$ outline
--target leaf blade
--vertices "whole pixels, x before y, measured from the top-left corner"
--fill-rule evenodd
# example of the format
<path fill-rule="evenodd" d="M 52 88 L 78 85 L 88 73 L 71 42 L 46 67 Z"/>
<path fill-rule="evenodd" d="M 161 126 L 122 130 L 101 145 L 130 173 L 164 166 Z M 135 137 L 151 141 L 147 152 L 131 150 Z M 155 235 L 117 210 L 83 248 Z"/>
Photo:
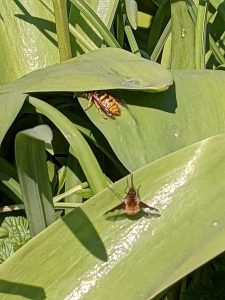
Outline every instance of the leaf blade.
<path fill-rule="evenodd" d="M 18 276 L 21 283 L 31 284 L 40 287 L 40 293 L 45 289 L 47 298 L 56 299 L 71 299 L 76 296 L 87 299 L 95 299 L 96 295 L 98 299 L 124 299 L 124 297 L 131 299 L 151 299 L 165 288 L 215 256 L 224 251 L 225 240 L 224 227 L 224 196 L 225 188 L 223 182 L 225 171 L 225 165 L 220 163 L 224 158 L 225 135 L 219 135 L 199 142 L 167 156 L 141 169 L 134 173 L 134 182 L 136 186 L 142 183 L 141 198 L 145 201 L 159 209 L 161 216 L 157 218 L 144 218 L 143 216 L 132 219 L 125 218 L 116 222 L 106 220 L 103 214 L 119 201 L 107 189 L 82 205 L 82 211 L 100 234 L 100 238 L 107 249 L 107 261 L 97 258 L 91 250 L 94 245 L 100 254 L 102 250 L 98 246 L 99 241 L 96 237 L 87 243 L 87 232 L 91 233 L 85 220 L 83 219 L 85 226 L 81 226 L 76 217 L 81 213 L 75 210 L 63 219 L 56 222 L 36 238 L 27 243 L 22 249 L 0 267 L 0 275 L 3 280 L 2 289 L 7 290 L 7 281 L 16 281 Z M 18 270 L 17 275 L 12 270 L 20 259 L 26 255 L 26 260 L 23 265 L 24 271 Z M 126 185 L 126 177 L 111 187 L 117 191 L 122 191 Z M 40 264 L 38 258 L 44 249 L 48 249 L 49 255 L 43 258 L 44 263 Z M 54 274 L 46 274 L 49 269 L 57 259 L 57 265 L 54 269 Z M 26 272 L 31 267 L 31 263 L 40 276 Z M 20 296 L 20 286 L 16 286 L 14 291 Z M 114 288 L 118 285 L 118 278 L 124 289 Z M 7 295 L 2 294 L 2 299 L 6 299 Z M 62 248 L 65 254 L 62 258 Z M 63 236 L 63 241 L 58 237 Z"/>

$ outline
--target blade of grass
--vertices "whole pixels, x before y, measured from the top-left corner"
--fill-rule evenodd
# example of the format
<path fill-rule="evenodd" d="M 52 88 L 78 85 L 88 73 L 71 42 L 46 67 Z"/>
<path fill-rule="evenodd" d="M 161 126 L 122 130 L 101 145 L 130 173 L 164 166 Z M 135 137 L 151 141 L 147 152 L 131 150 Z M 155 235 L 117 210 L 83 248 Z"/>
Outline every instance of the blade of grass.
<path fill-rule="evenodd" d="M 10 176 L 8 174 L 1 171 L 0 172 L 0 190 L 7 195 L 11 199 L 16 203 L 21 203 L 23 202 L 22 197 L 20 186 L 17 180 L 16 180 Z"/>
<path fill-rule="evenodd" d="M 124 25 L 123 6 L 123 2 L 121 1 L 118 6 L 116 20 L 117 24 L 116 28 L 117 32 L 117 40 L 121 48 L 123 48 L 124 44 Z"/>
<path fill-rule="evenodd" d="M 60 57 L 60 61 L 63 61 L 71 58 L 72 57 L 69 33 L 68 25 L 67 10 L 67 1 L 65 0 L 52 0 L 54 9 L 55 21 L 56 25 L 56 29 L 58 41 L 58 46 Z"/>
<path fill-rule="evenodd" d="M 84 183 L 83 183 L 69 190 L 54 197 L 53 200 L 54 203 L 61 201 L 63 199 L 68 197 L 73 194 L 81 194 L 85 192 L 86 193 L 87 191 L 90 195 L 91 194 L 91 190 L 86 188 L 89 186 L 88 185 L 86 182 Z"/>
<path fill-rule="evenodd" d="M 211 49 L 213 53 L 217 59 L 221 64 L 224 64 L 225 62 L 225 58 L 221 52 L 220 52 L 219 48 L 211 35 L 209 35 L 209 40 Z"/>
<path fill-rule="evenodd" d="M 199 2 L 197 18 L 196 22 L 195 33 L 195 63 L 196 69 L 204 69 L 205 67 L 205 54 L 206 34 L 207 16 L 208 4 L 208 0 L 200 0 Z"/>
<path fill-rule="evenodd" d="M 131 49 L 132 53 L 137 54 L 135 55 L 141 56 L 140 50 L 138 46 L 132 30 L 130 25 L 126 25 L 125 28 L 125 32 Z"/>
<path fill-rule="evenodd" d="M 194 58 L 195 52 L 194 46 L 195 40 L 195 27 L 187 8 L 186 3 L 183 1 L 171 0 L 171 10 L 172 32 L 172 44 L 171 48 L 172 52 L 171 61 L 171 67 L 173 68 L 182 69 L 191 68 L 191 69 L 195 68 L 195 56 Z"/>
<path fill-rule="evenodd" d="M 97 46 L 94 46 L 94 45 L 87 42 L 87 41 L 82 35 L 73 25 L 69 23 L 69 30 L 72 35 L 76 38 L 79 43 L 81 43 L 86 50 L 86 53 L 92 50 L 96 50 L 97 48 Z M 54 12 L 47 1 L 43 0 L 39 0 L 48 10 L 53 16 L 54 14 Z"/>
<path fill-rule="evenodd" d="M 68 0 L 83 13 L 96 29 L 102 37 L 107 44 L 108 46 L 113 47 L 120 48 L 120 46 L 119 44 L 111 33 L 100 18 L 98 16 L 85 1 L 81 0 Z"/>
<path fill-rule="evenodd" d="M 162 54 L 162 56 L 160 64 L 164 67 L 168 69 L 172 68 L 171 67 L 171 49 L 172 37 L 172 33 L 171 31 L 167 38 L 166 42 L 165 42 Z"/>
<path fill-rule="evenodd" d="M 16 142 L 15 147 L 16 161 L 19 179 L 23 196 L 23 201 L 25 206 L 27 218 L 28 218 L 31 235 L 32 236 L 37 234 L 55 221 L 55 217 L 54 212 L 52 196 L 47 167 L 45 148 L 45 143 L 51 143 L 52 135 L 51 129 L 45 125 L 41 125 L 31 129 L 26 130 L 19 132 L 16 136 Z"/>
<path fill-rule="evenodd" d="M 158 58 L 171 32 L 171 20 L 168 21 L 170 22 L 168 22 L 155 47 L 150 58 L 153 61 L 157 61 Z"/>
<path fill-rule="evenodd" d="M 72 123 L 72 122 L 67 119 L 63 114 L 47 103 L 38 99 L 33 97 L 29 97 L 28 101 L 32 105 L 42 114 L 49 118 L 62 133 L 70 144 L 75 154 L 77 159 L 78 159 L 86 177 L 94 194 L 99 192 L 105 188 L 107 184 L 104 174 L 103 174 L 99 165 L 94 155 L 89 147 L 87 143 L 81 134 Z"/>
<path fill-rule="evenodd" d="M 167 11 L 170 9 L 169 1 L 167 0 L 165 0 L 160 6 L 157 11 L 154 17 L 152 22 L 150 31 L 147 44 L 147 50 L 150 55 L 151 55 L 161 35 L 162 29 L 162 21 L 166 16 Z"/>
<path fill-rule="evenodd" d="M 0 190 L 4 192 L 6 194 L 16 203 L 23 203 L 21 191 L 16 170 L 9 162 L 4 159 L 0 157 Z"/>
<path fill-rule="evenodd" d="M 213 54 L 216 58 L 221 64 L 225 63 L 225 59 L 222 53 L 220 52 L 219 45 L 218 46 L 209 32 L 209 41 L 211 50 Z M 197 12 L 198 14 L 197 8 L 193 0 L 186 0 L 186 2 L 188 9 L 190 15 L 194 23 L 196 24 L 197 20 Z M 207 59 L 206 60 L 207 62 Z"/>
<path fill-rule="evenodd" d="M 138 9 L 137 6 L 137 2 L 134 0 L 125 0 L 125 5 L 127 16 L 127 17 L 132 28 L 135 30 L 137 29 L 137 13 Z"/>

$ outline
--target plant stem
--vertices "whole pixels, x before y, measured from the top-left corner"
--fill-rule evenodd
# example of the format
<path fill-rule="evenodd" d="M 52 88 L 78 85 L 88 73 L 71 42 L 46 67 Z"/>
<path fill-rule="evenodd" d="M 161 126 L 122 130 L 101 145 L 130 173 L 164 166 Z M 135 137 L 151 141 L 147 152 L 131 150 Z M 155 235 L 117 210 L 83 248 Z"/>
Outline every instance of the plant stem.
<path fill-rule="evenodd" d="M 58 40 L 58 46 L 60 57 L 60 61 L 64 61 L 71 58 L 72 57 L 71 50 L 68 22 L 67 13 L 67 9 L 66 0 L 52 0 L 54 9 L 55 20 L 56 24 L 56 28 Z"/>

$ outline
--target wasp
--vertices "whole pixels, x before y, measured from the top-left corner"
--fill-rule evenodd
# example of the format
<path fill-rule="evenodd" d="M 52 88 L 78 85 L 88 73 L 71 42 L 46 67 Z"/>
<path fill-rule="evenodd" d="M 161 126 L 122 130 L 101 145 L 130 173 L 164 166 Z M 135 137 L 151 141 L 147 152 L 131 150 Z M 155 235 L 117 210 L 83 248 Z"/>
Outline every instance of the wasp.
<path fill-rule="evenodd" d="M 126 214 L 130 216 L 138 214 L 143 208 L 146 208 L 150 210 L 153 210 L 157 212 L 159 210 L 154 207 L 148 205 L 140 200 L 139 189 L 141 187 L 138 187 L 138 189 L 136 189 L 133 183 L 133 174 L 131 174 L 131 187 L 129 188 L 127 193 L 122 203 L 115 207 L 107 211 L 105 214 L 118 210 L 122 209 Z M 111 189 L 114 193 L 116 192 Z"/>
<path fill-rule="evenodd" d="M 83 110 L 87 111 L 94 103 L 97 108 L 102 116 L 105 118 L 109 117 L 112 118 L 116 116 L 120 116 L 121 112 L 119 105 L 119 99 L 111 95 L 104 91 L 90 91 L 92 92 L 88 92 L 82 95 L 83 96 L 89 100 L 88 106 Z M 106 117 L 101 113 L 104 112 L 104 114 L 108 117 Z"/>

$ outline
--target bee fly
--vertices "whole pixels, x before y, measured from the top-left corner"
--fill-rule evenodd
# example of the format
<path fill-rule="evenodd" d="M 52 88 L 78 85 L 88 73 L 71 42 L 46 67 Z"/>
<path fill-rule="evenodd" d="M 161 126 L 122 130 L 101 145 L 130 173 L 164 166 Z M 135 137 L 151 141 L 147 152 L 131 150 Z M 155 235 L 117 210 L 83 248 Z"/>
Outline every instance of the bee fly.
<path fill-rule="evenodd" d="M 92 91 L 81 95 L 89 100 L 88 106 L 84 109 L 85 111 L 89 109 L 94 103 L 101 115 L 105 118 L 110 117 L 112 118 L 116 116 L 120 116 L 121 113 L 119 105 L 119 99 L 116 98 L 104 91 Z M 104 112 L 104 114 L 108 117 L 106 117 L 101 113 Z"/>
<path fill-rule="evenodd" d="M 115 207 L 107 211 L 105 214 L 112 212 L 113 212 L 116 210 L 120 210 L 120 209 L 124 210 L 125 213 L 130 216 L 135 215 L 140 212 L 143 208 L 148 208 L 149 210 L 153 210 L 157 212 L 159 210 L 154 207 L 148 205 L 140 200 L 139 189 L 140 188 L 139 186 L 137 190 L 133 184 L 133 174 L 131 174 L 131 186 L 128 191 L 125 198 L 124 198 L 122 203 Z M 114 193 L 116 192 L 111 189 Z M 117 192 L 116 195 L 118 196 Z"/>

